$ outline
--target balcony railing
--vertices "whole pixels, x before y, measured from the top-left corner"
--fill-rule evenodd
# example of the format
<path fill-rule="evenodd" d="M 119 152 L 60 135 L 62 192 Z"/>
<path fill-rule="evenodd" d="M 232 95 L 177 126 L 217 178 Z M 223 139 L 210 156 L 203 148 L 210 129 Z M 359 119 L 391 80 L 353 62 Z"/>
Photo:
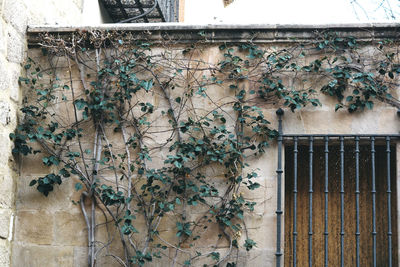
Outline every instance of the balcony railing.
<path fill-rule="evenodd" d="M 118 23 L 138 23 L 161 22 L 177 22 L 178 20 L 179 0 L 100 0 L 102 4 L 107 11 L 113 22 Z"/>

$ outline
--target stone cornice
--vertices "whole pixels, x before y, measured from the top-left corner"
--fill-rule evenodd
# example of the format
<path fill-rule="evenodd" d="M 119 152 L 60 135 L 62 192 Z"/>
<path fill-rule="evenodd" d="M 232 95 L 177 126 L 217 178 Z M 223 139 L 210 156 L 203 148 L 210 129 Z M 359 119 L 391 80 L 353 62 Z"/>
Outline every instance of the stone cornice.
<path fill-rule="evenodd" d="M 64 26 L 60 25 L 32 26 L 28 26 L 28 43 L 31 47 L 37 45 L 40 33 L 48 33 L 57 34 L 61 37 L 68 36 L 72 33 L 78 31 L 89 31 L 93 30 L 127 32 L 135 33 L 138 38 L 150 40 L 156 42 L 162 40 L 172 40 L 178 43 L 188 43 L 201 41 L 208 43 L 216 43 L 231 42 L 235 43 L 251 41 L 255 43 L 283 43 L 313 40 L 316 32 L 332 31 L 337 32 L 340 37 L 352 36 L 356 38 L 360 41 L 366 41 L 388 39 L 398 39 L 400 36 L 400 23 L 376 23 L 342 24 L 308 25 L 294 24 L 275 25 L 255 24 L 221 24 L 193 25 L 178 23 L 149 23 L 145 24 L 104 24 L 96 26 Z"/>

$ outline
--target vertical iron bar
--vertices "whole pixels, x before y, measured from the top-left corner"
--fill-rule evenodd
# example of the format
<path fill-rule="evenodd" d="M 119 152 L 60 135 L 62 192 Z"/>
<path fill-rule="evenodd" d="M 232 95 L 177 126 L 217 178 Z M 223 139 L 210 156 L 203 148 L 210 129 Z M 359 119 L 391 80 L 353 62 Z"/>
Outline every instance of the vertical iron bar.
<path fill-rule="evenodd" d="M 126 11 L 121 2 L 121 0 L 116 0 L 115 2 L 118 7 L 120 10 L 125 20 L 126 19 L 128 18 L 128 13 L 127 15 Z"/>
<path fill-rule="evenodd" d="M 161 18 L 162 22 L 170 22 L 168 18 L 167 19 L 168 14 L 164 14 L 162 7 L 161 9 L 160 3 L 161 2 L 159 2 L 156 7 L 157 10 Z M 168 10 L 165 7 L 164 5 L 164 10 Z"/>
<path fill-rule="evenodd" d="M 297 256 L 296 255 L 296 249 L 297 243 L 296 245 L 297 239 L 297 166 L 298 146 L 298 137 L 294 137 L 294 187 L 293 191 L 294 197 L 293 220 L 293 267 L 296 267 Z"/>
<path fill-rule="evenodd" d="M 359 156 L 360 152 L 359 147 L 359 142 L 360 138 L 358 137 L 359 136 L 355 137 L 355 152 L 356 168 L 355 173 L 356 177 L 356 189 L 355 193 L 356 201 L 356 234 L 355 232 L 356 238 L 356 267 L 360 267 L 360 223 L 359 218 L 360 214 L 359 209 L 359 199 L 360 195 L 359 180 Z"/>
<path fill-rule="evenodd" d="M 386 142 L 387 162 L 387 198 L 388 218 L 388 249 L 389 267 L 393 266 L 392 265 L 392 235 L 391 216 L 391 178 L 390 165 L 391 157 L 390 152 L 391 154 L 390 147 L 390 137 L 386 137 Z"/>
<path fill-rule="evenodd" d="M 312 214 L 313 188 L 313 136 L 309 137 L 309 223 L 308 244 L 308 249 L 309 267 L 312 267 L 312 234 L 313 236 L 312 227 Z"/>
<path fill-rule="evenodd" d="M 375 137 L 371 137 L 371 151 L 372 171 L 372 192 L 371 190 L 372 196 L 372 225 L 373 251 L 373 267 L 377 267 L 376 258 L 376 234 L 377 236 L 376 229 L 376 196 L 375 175 Z"/>
<path fill-rule="evenodd" d="M 328 192 L 329 194 L 328 187 L 329 163 L 328 159 L 329 155 L 329 150 L 328 146 L 329 138 L 327 135 L 325 138 L 325 186 L 324 190 L 325 198 L 325 204 L 324 221 L 325 219 L 324 228 L 324 245 L 325 249 L 324 260 L 324 266 L 327 267 L 328 265 Z"/>
<path fill-rule="evenodd" d="M 282 172 L 283 174 L 282 165 L 282 146 L 283 140 L 282 133 L 283 135 L 282 124 L 282 117 L 285 112 L 281 109 L 277 109 L 276 113 L 278 117 L 278 134 L 279 132 L 278 139 L 278 164 L 276 172 L 277 174 L 277 208 L 276 212 L 277 216 L 277 236 L 276 247 L 277 245 L 275 256 L 276 254 L 276 266 L 281 267 L 281 259 L 282 255 L 281 246 L 281 231 L 282 225 L 281 227 L 282 213 L 283 213 L 282 208 L 281 192 L 282 188 Z"/>
<path fill-rule="evenodd" d="M 340 168 L 340 174 L 341 178 L 340 187 L 340 266 L 343 267 L 344 265 L 344 213 L 344 138 L 342 135 L 340 138 L 340 159 L 341 163 Z"/>
<path fill-rule="evenodd" d="M 179 4 L 180 1 L 178 0 L 174 0 L 175 3 L 174 8 L 174 21 L 172 22 L 179 22 L 179 6 L 180 2 Z"/>
<path fill-rule="evenodd" d="M 141 14 L 144 14 L 145 13 L 145 9 L 144 11 L 143 6 L 140 0 L 135 0 L 135 2 L 138 7 Z M 148 16 L 144 16 L 143 18 L 144 22 L 148 23 L 149 21 L 147 17 Z M 122 2 L 119 0 L 117 0 L 117 2 Z"/>

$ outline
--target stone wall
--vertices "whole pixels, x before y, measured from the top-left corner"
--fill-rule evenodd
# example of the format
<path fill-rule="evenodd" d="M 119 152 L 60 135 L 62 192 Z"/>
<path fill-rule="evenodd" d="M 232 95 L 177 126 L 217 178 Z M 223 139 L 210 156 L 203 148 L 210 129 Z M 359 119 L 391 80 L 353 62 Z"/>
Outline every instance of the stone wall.
<path fill-rule="evenodd" d="M 72 200 L 77 201 L 78 197 L 73 188 L 76 181 L 71 179 L 58 189 L 58 194 L 52 194 L 46 198 L 27 185 L 30 180 L 46 173 L 46 169 L 41 166 L 40 160 L 34 158 L 21 160 L 19 176 L 9 173 L 9 206 L 1 212 L 13 212 L 13 181 L 11 177 L 18 177 L 16 196 L 15 239 L 13 249 L 13 265 L 18 266 L 83 266 L 86 261 L 87 245 L 85 224 L 78 206 L 72 204 Z M 396 108 L 383 104 L 377 104 L 374 109 L 350 115 L 345 109 L 334 112 L 336 102 L 329 97 L 321 95 L 322 107 L 309 107 L 293 113 L 287 109 L 283 118 L 283 128 L 285 133 L 300 134 L 304 133 L 323 134 L 370 134 L 399 133 L 400 126 Z M 218 45 L 226 41 L 246 42 L 248 36 L 257 36 L 254 40 L 264 48 L 269 49 L 290 42 L 292 36 L 307 40 L 314 30 L 324 28 L 320 26 L 305 28 L 290 26 L 279 29 L 260 26 L 256 29 L 244 27 L 240 29 L 227 26 L 176 26 L 138 25 L 140 26 L 128 26 L 98 27 L 97 29 L 127 30 L 141 34 L 145 31 L 146 38 L 155 41 L 168 34 L 171 39 L 178 40 L 178 46 L 183 47 L 198 37 L 197 32 L 205 27 L 212 33 L 201 51 L 200 58 L 215 64 L 219 56 Z M 277 191 L 276 176 L 277 148 L 275 144 L 268 148 L 268 153 L 249 162 L 250 168 L 259 169 L 260 177 L 258 181 L 263 186 L 254 192 L 247 192 L 248 196 L 258 202 L 254 213 L 245 218 L 249 234 L 258 244 L 250 253 L 239 254 L 239 266 L 273 266 L 275 262 L 276 228 L 276 211 Z M 345 35 L 354 35 L 364 40 L 368 40 L 370 35 L 366 33 L 365 28 L 390 38 L 397 35 L 395 25 L 355 26 L 324 26 L 341 32 Z M 33 28 L 30 32 L 30 41 L 32 45 L 28 55 L 38 61 L 43 60 L 39 50 L 34 44 L 38 33 L 52 31 L 67 35 L 71 33 L 71 28 Z M 266 105 L 263 111 L 276 128 L 276 105 Z M 10 115 L 0 119 L 1 124 L 10 124 L 5 136 L 12 130 L 15 124 L 15 116 Z M 227 96 L 222 92 L 217 90 L 212 93 L 216 100 Z M 15 108 L 7 99 L 1 107 L 5 110 Z M 173 234 L 174 228 L 166 223 L 165 235 Z M 216 237 L 214 233 L 209 231 L 205 234 L 209 241 Z M 166 262 L 158 262 L 151 266 L 167 266 Z M 104 266 L 112 266 L 111 262 L 104 260 Z M 9 94 L 11 98 L 16 101 L 20 98 Z M 9 231 L 0 232 L 7 238 Z M 9 56 L 8 61 L 16 60 L 14 56 Z M 20 66 L 17 60 L 15 68 L 19 70 Z M 399 98 L 396 90 L 393 97 Z M 4 241 L 8 247 L 10 241 Z M 11 143 L 5 149 L 10 149 Z M 21 60 L 22 56 L 15 56 Z M 11 223 L 5 221 L 6 226 Z M 78 81 L 79 77 L 73 79 Z"/>
<path fill-rule="evenodd" d="M 19 87 L 18 81 L 26 56 L 27 47 L 26 36 L 27 25 L 39 24 L 42 25 L 49 24 L 53 25 L 60 24 L 68 25 L 73 24 L 78 25 L 81 23 L 83 15 L 83 0 L 64 1 L 58 0 L 36 0 L 32 1 L 16 0 L 0 0 L 0 133 L 1 143 L 0 147 L 1 151 L 0 162 L 1 167 L 0 172 L 0 266 L 10 266 L 11 243 L 13 239 L 13 229 L 15 214 L 15 185 L 18 180 L 19 174 L 19 168 L 15 163 L 11 153 L 12 144 L 10 142 L 8 137 L 9 133 L 13 132 L 17 122 L 17 111 L 21 102 L 22 98 Z"/>

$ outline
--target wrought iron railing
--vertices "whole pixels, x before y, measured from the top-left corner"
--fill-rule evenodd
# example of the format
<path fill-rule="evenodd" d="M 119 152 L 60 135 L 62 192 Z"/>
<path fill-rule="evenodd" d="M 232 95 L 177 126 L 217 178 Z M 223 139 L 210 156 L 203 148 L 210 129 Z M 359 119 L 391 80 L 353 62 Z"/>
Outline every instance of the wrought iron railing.
<path fill-rule="evenodd" d="M 107 11 L 113 22 L 118 23 L 157 22 L 179 22 L 179 0 L 100 0 L 103 6 Z"/>
<path fill-rule="evenodd" d="M 179 0 L 157 0 L 159 3 L 159 5 L 164 16 L 166 22 L 178 22 L 179 20 Z"/>

